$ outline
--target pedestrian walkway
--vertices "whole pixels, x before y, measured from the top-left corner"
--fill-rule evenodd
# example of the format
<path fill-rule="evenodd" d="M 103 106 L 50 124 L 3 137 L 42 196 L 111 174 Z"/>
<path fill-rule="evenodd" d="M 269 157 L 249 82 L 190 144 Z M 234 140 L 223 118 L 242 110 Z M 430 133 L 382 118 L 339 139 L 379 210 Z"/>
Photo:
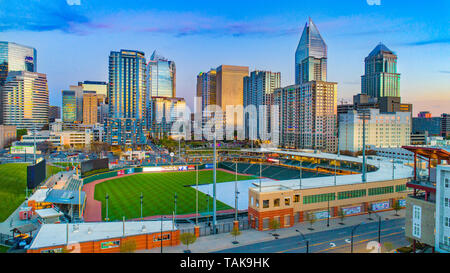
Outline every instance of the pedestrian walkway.
<path fill-rule="evenodd" d="M 338 224 L 342 221 L 336 218 L 330 219 L 330 224 L 328 228 L 326 219 L 318 221 L 311 226 L 309 222 L 305 222 L 299 223 L 289 228 L 278 229 L 274 232 L 273 230 L 263 231 L 258 231 L 253 229 L 241 231 L 241 235 L 237 236 L 238 245 L 233 244 L 234 238 L 231 234 L 225 233 L 214 235 L 199 237 L 195 243 L 189 246 L 192 253 L 201 253 L 214 252 L 230 248 L 274 240 L 273 233 L 279 234 L 279 238 L 283 238 L 295 236 L 299 236 L 299 231 L 305 235 L 317 232 L 328 230 L 338 229 L 359 224 L 363 222 L 366 223 L 379 221 L 377 215 L 379 215 L 383 221 L 388 220 L 404 218 L 405 216 L 405 210 L 398 211 L 398 216 L 395 216 L 395 211 L 388 211 L 377 213 L 373 213 L 370 217 L 374 220 L 369 220 L 368 214 L 348 217 L 344 218 L 344 225 Z M 181 253 L 187 249 L 185 245 L 180 244 L 179 246 L 163 248 L 163 253 Z M 153 249 L 140 251 L 138 252 L 153 253 L 158 253 L 162 250 L 159 248 L 155 248 Z"/>

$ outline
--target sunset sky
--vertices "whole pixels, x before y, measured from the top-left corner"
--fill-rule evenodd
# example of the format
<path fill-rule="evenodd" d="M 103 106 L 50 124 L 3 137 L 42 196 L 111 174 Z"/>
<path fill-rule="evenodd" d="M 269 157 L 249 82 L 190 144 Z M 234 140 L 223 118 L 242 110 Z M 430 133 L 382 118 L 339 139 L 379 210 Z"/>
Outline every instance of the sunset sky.
<path fill-rule="evenodd" d="M 364 71 L 364 59 L 380 41 L 398 55 L 398 71 L 401 75 L 401 93 L 403 102 L 413 103 L 414 114 L 427 110 L 436 116 L 444 112 L 450 113 L 450 1 L 441 0 L 431 1 L 381 0 L 379 5 L 370 5 L 364 0 L 256 1 L 235 0 L 219 1 L 163 1 L 141 0 L 132 1 L 68 0 L 0 0 L 0 41 L 8 41 L 35 47 L 38 52 L 37 64 L 38 72 L 47 74 L 50 93 L 50 105 L 61 105 L 61 90 L 83 80 L 107 81 L 108 69 L 108 55 L 111 50 L 132 49 L 144 51 L 148 59 L 155 49 L 162 55 L 174 61 L 177 67 L 177 96 L 185 98 L 192 107 L 197 74 L 223 64 L 250 66 L 250 70 L 269 70 L 282 73 L 282 85 L 294 84 L 294 54 L 303 28 L 308 18 L 312 18 L 328 45 L 328 81 L 338 82 L 338 99 L 351 99 L 353 95 L 360 92 L 360 78 Z"/>

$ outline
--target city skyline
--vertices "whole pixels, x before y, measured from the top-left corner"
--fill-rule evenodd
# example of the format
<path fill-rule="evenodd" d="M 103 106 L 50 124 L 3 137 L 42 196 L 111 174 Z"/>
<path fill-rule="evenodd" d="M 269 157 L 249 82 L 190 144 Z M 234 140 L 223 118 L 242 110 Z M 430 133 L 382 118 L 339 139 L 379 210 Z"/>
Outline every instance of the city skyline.
<path fill-rule="evenodd" d="M 401 92 L 405 102 L 414 104 L 413 115 L 421 111 L 431 111 L 434 117 L 446 111 L 446 102 L 441 100 L 450 85 L 448 57 L 439 53 L 448 50 L 450 39 L 445 27 L 448 5 L 442 1 L 442 7 L 432 19 L 426 16 L 426 10 L 431 8 L 415 3 L 393 3 L 381 0 L 381 5 L 370 5 L 365 1 L 356 1 L 351 4 L 322 1 L 318 3 L 285 3 L 274 9 L 249 3 L 242 3 L 242 10 L 232 9 L 234 1 L 226 2 L 219 14 L 211 7 L 204 7 L 194 3 L 152 4 L 151 7 L 143 1 L 136 1 L 124 7 L 118 2 L 112 1 L 107 5 L 98 1 L 80 1 L 80 5 L 69 5 L 64 1 L 53 1 L 45 5 L 46 11 L 41 5 L 33 2 L 24 8 L 24 2 L 12 6 L 5 2 L 0 3 L 1 8 L 9 12 L 0 15 L 4 24 L 0 26 L 1 39 L 33 47 L 38 51 L 39 71 L 48 75 L 51 105 L 61 105 L 61 91 L 74 82 L 89 80 L 107 81 L 108 54 L 111 50 L 126 49 L 143 51 L 148 56 L 155 50 L 177 63 L 177 96 L 186 98 L 188 104 L 192 109 L 198 73 L 223 64 L 250 66 L 250 71 L 257 70 L 281 71 L 282 86 L 294 84 L 293 58 L 305 23 L 311 16 L 328 45 L 328 80 L 339 83 L 338 99 L 350 100 L 353 95 L 361 92 L 360 76 L 364 74 L 364 59 L 380 41 L 398 55 L 398 71 L 401 75 Z M 27 23 L 20 23 L 20 15 L 13 19 L 10 15 L 22 8 L 33 11 Z M 245 15 L 244 9 L 251 6 L 252 10 Z M 49 13 L 53 10 L 57 11 L 57 16 Z M 169 17 L 167 22 L 161 19 Z"/>

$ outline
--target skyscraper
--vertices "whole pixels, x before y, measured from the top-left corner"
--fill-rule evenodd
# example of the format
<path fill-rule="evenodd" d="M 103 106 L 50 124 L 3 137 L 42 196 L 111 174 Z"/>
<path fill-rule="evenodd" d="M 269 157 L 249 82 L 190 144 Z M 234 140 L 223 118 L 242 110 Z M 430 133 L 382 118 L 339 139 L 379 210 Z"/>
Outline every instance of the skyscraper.
<path fill-rule="evenodd" d="M 97 123 L 97 114 L 98 116 L 97 110 L 98 112 L 97 105 L 97 93 L 94 91 L 83 91 L 83 124 L 92 125 Z"/>
<path fill-rule="evenodd" d="M 280 123 L 280 145 L 291 148 L 302 148 L 322 150 L 329 152 L 334 152 L 337 147 L 336 139 L 337 105 L 337 83 L 326 81 L 327 73 L 327 47 L 318 30 L 310 18 L 304 29 L 295 55 L 296 71 L 296 85 L 289 86 L 282 88 L 276 89 L 274 93 L 274 103 L 279 105 L 280 117 L 279 119 Z"/>
<path fill-rule="evenodd" d="M 72 123 L 76 121 L 77 119 L 77 103 L 76 92 L 72 90 L 63 90 L 62 93 L 62 104 L 63 122 L 68 123 Z"/>
<path fill-rule="evenodd" d="M 61 108 L 58 106 L 49 106 L 49 122 L 53 122 L 57 119 L 60 119 L 61 117 Z"/>
<path fill-rule="evenodd" d="M 201 72 L 197 77 L 197 97 L 201 97 L 202 105 L 202 111 L 204 111 L 208 104 L 209 105 L 215 105 L 216 103 L 216 69 L 212 69 L 208 72 Z"/>
<path fill-rule="evenodd" d="M 150 106 L 149 111 L 149 122 L 150 124 L 149 129 L 149 133 L 153 136 L 151 137 L 160 138 L 164 136 L 172 136 L 179 135 L 178 132 L 176 134 L 172 134 L 172 126 L 175 121 L 179 118 L 183 117 L 188 120 L 190 117 L 185 116 L 186 106 L 186 101 L 182 98 L 153 97 L 152 97 Z"/>
<path fill-rule="evenodd" d="M 95 91 L 96 94 L 99 101 L 99 103 L 104 101 L 107 97 L 108 95 L 108 83 L 100 81 L 86 81 L 82 82 L 79 82 L 78 85 L 83 87 L 83 91 Z"/>
<path fill-rule="evenodd" d="M 9 72 L 14 71 L 20 71 L 37 72 L 37 52 L 34 48 L 22 45 L 17 44 L 12 42 L 8 42 L 0 41 L 0 98 L 2 97 L 1 92 L 2 86 L 4 85 Z M 0 124 L 3 124 L 3 99 L 0 99 Z"/>
<path fill-rule="evenodd" d="M 260 138 L 260 129 L 262 125 L 265 132 L 270 132 L 271 128 L 270 120 L 271 114 L 270 109 L 273 102 L 273 94 L 274 90 L 281 87 L 281 72 L 261 71 L 252 71 L 249 76 L 244 77 L 243 104 L 244 108 L 253 105 L 256 107 L 256 117 L 257 123 L 255 127 L 258 133 L 250 132 L 250 116 L 247 112 L 244 117 L 245 121 L 245 129 L 246 133 L 245 137 L 253 139 Z M 265 112 L 260 113 L 260 106 L 266 106 Z"/>
<path fill-rule="evenodd" d="M 110 84 L 108 97 L 109 105 L 109 118 L 105 126 L 107 129 L 107 141 L 113 145 L 123 145 L 144 144 L 146 139 L 144 130 L 146 115 L 147 84 L 146 81 L 146 64 L 145 55 L 143 52 L 132 50 L 121 50 L 120 52 L 112 51 L 109 57 L 109 84 Z"/>
<path fill-rule="evenodd" d="M 301 37 L 295 54 L 295 84 L 299 84 L 314 80 L 321 81 L 327 81 L 327 46 L 311 18 L 308 19 L 310 20 L 306 23 Z"/>
<path fill-rule="evenodd" d="M 361 76 L 361 85 L 362 93 L 377 98 L 389 96 L 392 97 L 400 97 L 400 75 L 397 71 L 397 55 L 383 44 L 381 43 L 375 47 L 365 59 L 365 75 Z"/>
<path fill-rule="evenodd" d="M 24 71 L 14 71 L 9 72 L 2 89 L 3 111 L 3 119 L 4 125 L 15 125 L 19 129 L 41 129 L 44 125 L 48 124 L 49 96 L 46 75 L 41 73 Z"/>
<path fill-rule="evenodd" d="M 148 88 L 149 97 L 176 97 L 176 69 L 175 62 L 169 60 L 159 55 L 154 51 L 147 66 L 147 73 L 149 89 Z"/>

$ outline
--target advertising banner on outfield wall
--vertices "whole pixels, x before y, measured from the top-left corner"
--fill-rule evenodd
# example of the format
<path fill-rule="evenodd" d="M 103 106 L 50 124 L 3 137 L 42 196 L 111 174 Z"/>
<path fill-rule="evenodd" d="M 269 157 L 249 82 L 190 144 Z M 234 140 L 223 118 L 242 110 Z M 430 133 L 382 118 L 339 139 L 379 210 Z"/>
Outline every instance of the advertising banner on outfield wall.
<path fill-rule="evenodd" d="M 384 201 L 386 202 L 373 203 L 372 206 L 372 210 L 374 211 L 385 210 L 390 208 L 390 202 L 388 201 Z"/>
<path fill-rule="evenodd" d="M 159 172 L 163 171 L 162 167 L 143 167 L 143 172 Z"/>
<path fill-rule="evenodd" d="M 119 170 L 117 173 L 118 176 L 124 175 L 125 174 L 125 170 Z"/>

